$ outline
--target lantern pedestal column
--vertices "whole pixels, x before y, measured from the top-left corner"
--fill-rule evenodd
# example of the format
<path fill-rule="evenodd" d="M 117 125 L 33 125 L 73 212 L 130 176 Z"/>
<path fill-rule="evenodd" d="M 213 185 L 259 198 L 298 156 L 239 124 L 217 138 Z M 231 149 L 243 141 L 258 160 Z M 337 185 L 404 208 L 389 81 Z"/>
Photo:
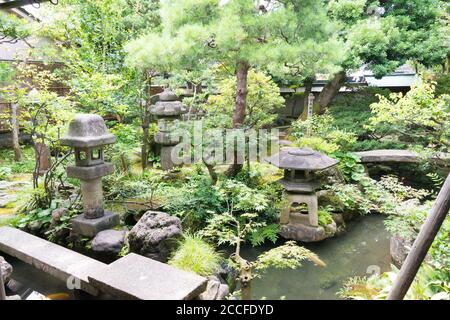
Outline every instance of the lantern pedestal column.
<path fill-rule="evenodd" d="M 72 219 L 71 223 L 73 232 L 88 237 L 93 237 L 101 231 L 113 228 L 121 222 L 118 214 L 103 210 L 103 197 L 101 177 L 90 180 L 81 180 L 81 186 L 84 214 Z"/>
<path fill-rule="evenodd" d="M 96 179 L 88 180 L 81 180 L 81 187 L 83 204 L 84 210 L 84 214 L 87 219 L 94 219 L 102 217 L 104 213 L 103 205 L 103 201 L 102 184 L 101 177 Z"/>

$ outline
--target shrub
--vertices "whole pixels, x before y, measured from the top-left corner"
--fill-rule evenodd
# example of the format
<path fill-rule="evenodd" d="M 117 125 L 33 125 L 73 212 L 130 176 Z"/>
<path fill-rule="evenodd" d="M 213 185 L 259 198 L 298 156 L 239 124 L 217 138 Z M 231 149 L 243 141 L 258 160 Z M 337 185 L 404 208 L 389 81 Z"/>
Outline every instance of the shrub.
<path fill-rule="evenodd" d="M 215 212 L 223 212 L 223 204 L 217 191 L 213 186 L 211 181 L 206 175 L 194 175 L 186 183 L 178 183 L 162 186 L 158 193 L 162 200 L 165 210 L 169 213 L 181 217 L 185 226 L 194 229 L 199 229 L 204 226 L 208 218 Z"/>
<path fill-rule="evenodd" d="M 371 138 L 368 131 L 365 127 L 369 122 L 369 120 L 372 115 L 370 105 L 378 101 L 377 95 L 388 96 L 390 91 L 385 89 L 373 88 L 367 87 L 369 88 L 362 88 L 355 92 L 339 95 L 334 99 L 332 104 L 329 109 L 330 110 L 330 114 L 334 119 L 334 125 L 341 130 L 350 131 L 356 134 L 358 141 L 363 141 Z"/>
<path fill-rule="evenodd" d="M 12 175 L 18 173 L 20 174 L 27 173 L 32 173 L 34 169 L 35 165 L 35 159 L 34 150 L 31 146 L 27 146 L 22 149 L 22 153 L 23 159 L 19 162 L 14 162 L 14 152 L 12 149 L 8 149 L 0 150 L 0 165 L 3 167 L 9 167 L 11 170 Z"/>
<path fill-rule="evenodd" d="M 324 227 L 332 223 L 333 221 L 333 219 L 330 212 L 326 209 L 323 209 L 323 208 L 318 211 L 318 219 L 319 225 Z"/>
<path fill-rule="evenodd" d="M 120 174 L 107 175 L 103 180 L 104 182 L 105 198 L 110 199 L 123 199 L 136 197 L 141 196 L 146 196 L 150 193 L 152 188 L 149 181 L 142 176 L 131 176 L 124 174 Z"/>
<path fill-rule="evenodd" d="M 444 94 L 436 96 L 435 89 L 435 83 L 424 82 L 413 86 L 409 92 L 404 95 L 396 93 L 389 94 L 389 97 L 379 96 L 379 102 L 370 105 L 373 115 L 370 119 L 368 128 L 376 131 L 379 126 L 389 126 L 393 132 L 395 132 L 405 140 L 409 141 L 413 145 L 417 145 L 426 148 L 430 153 L 447 152 L 450 145 L 450 128 L 448 119 L 450 112 L 450 95 Z"/>
<path fill-rule="evenodd" d="M 340 129 L 334 124 L 335 118 L 328 113 L 324 115 L 314 115 L 312 118 L 305 121 L 300 120 L 293 122 L 291 130 L 291 135 L 296 139 L 296 143 L 300 146 L 308 146 L 316 150 L 329 154 L 339 151 L 346 151 L 351 150 L 353 145 L 356 141 L 356 137 L 352 130 L 344 130 Z"/>
<path fill-rule="evenodd" d="M 365 173 L 364 166 L 359 163 L 359 157 L 351 153 L 346 153 L 338 152 L 333 155 L 339 160 L 338 166 L 346 181 L 349 182 L 358 182 Z"/>
<path fill-rule="evenodd" d="M 12 169 L 9 167 L 0 167 L 0 180 L 5 180 L 9 178 L 12 173 Z"/>
<path fill-rule="evenodd" d="M 217 253 L 214 247 L 203 240 L 201 236 L 193 234 L 186 234 L 180 242 L 180 245 L 168 263 L 183 270 L 190 271 L 202 276 L 209 276 L 214 274 L 217 270 L 219 268 L 222 257 L 219 253 Z"/>

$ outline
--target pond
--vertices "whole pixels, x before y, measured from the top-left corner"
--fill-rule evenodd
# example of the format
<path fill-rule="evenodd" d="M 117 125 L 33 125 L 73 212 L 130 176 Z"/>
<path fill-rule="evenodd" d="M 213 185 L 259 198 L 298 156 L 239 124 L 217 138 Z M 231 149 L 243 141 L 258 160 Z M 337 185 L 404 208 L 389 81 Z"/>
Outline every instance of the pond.
<path fill-rule="evenodd" d="M 268 299 L 280 299 L 280 298 L 301 300 L 306 299 L 318 300 L 323 299 L 329 300 L 339 298 L 336 294 L 342 286 L 343 282 L 349 277 L 370 275 L 373 270 L 383 272 L 390 270 L 389 233 L 385 230 L 383 222 L 384 217 L 379 215 L 370 215 L 355 219 L 347 224 L 347 232 L 343 235 L 319 243 L 305 244 L 307 248 L 316 253 L 328 265 L 323 268 L 315 266 L 309 262 L 303 263 L 302 267 L 294 270 L 288 269 L 281 270 L 277 269 L 269 269 L 261 279 L 254 280 L 252 286 L 254 300 L 264 297 Z M 242 256 L 252 261 L 259 254 L 274 247 L 268 245 L 255 248 L 248 246 L 242 249 Z"/>
<path fill-rule="evenodd" d="M 13 273 L 12 277 L 17 287 L 17 293 L 24 299 L 28 297 L 34 290 L 53 299 L 61 299 L 63 300 L 75 298 L 72 291 L 68 289 L 64 281 L 61 281 L 19 260 L 9 256 L 4 255 L 5 259 L 13 266 Z"/>
<path fill-rule="evenodd" d="M 264 297 L 268 299 L 279 299 L 283 296 L 287 299 L 338 299 L 337 292 L 348 277 L 368 275 L 371 270 L 388 271 L 390 267 L 389 242 L 389 235 L 383 224 L 384 217 L 377 215 L 360 217 L 348 223 L 348 230 L 344 235 L 318 243 L 306 244 L 307 248 L 315 252 L 328 265 L 322 269 L 306 261 L 301 268 L 294 270 L 283 270 L 271 269 L 267 271 L 262 279 L 256 279 L 253 283 L 253 295 L 255 300 Z M 64 283 L 53 278 L 11 257 L 6 257 L 14 266 L 14 279 L 24 284 L 29 288 L 58 299 L 73 299 L 73 296 Z M 242 247 L 242 253 L 245 258 L 253 260 L 259 254 L 274 247 L 274 245 L 266 245 L 255 248 L 248 246 Z"/>

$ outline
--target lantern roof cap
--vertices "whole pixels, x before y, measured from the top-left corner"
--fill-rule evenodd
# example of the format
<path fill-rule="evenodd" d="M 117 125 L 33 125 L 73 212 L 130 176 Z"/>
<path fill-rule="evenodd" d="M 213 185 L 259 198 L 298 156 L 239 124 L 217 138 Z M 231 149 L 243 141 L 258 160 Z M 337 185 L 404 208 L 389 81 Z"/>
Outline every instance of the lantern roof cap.
<path fill-rule="evenodd" d="M 154 105 L 150 107 L 150 113 L 161 117 L 165 117 L 177 116 L 183 114 L 187 112 L 187 110 L 185 106 L 182 102 L 178 101 L 179 97 L 172 91 L 168 89 L 158 95 L 158 101 Z"/>
<path fill-rule="evenodd" d="M 164 91 L 158 94 L 160 102 L 161 101 L 176 101 L 180 98 L 176 95 L 176 93 L 167 88 Z"/>
<path fill-rule="evenodd" d="M 68 131 L 65 136 L 61 140 L 61 144 L 73 147 L 80 148 L 100 147 L 105 145 L 112 144 L 116 141 L 116 137 L 113 134 L 109 133 L 104 121 L 101 116 L 93 114 L 79 114 L 70 122 Z"/>
<path fill-rule="evenodd" d="M 339 161 L 321 153 L 309 148 L 298 148 L 290 147 L 288 148 L 283 148 L 276 154 L 269 157 L 265 158 L 265 161 L 279 168 L 284 169 L 304 170 L 309 171 L 318 171 L 323 170 L 336 165 Z"/>

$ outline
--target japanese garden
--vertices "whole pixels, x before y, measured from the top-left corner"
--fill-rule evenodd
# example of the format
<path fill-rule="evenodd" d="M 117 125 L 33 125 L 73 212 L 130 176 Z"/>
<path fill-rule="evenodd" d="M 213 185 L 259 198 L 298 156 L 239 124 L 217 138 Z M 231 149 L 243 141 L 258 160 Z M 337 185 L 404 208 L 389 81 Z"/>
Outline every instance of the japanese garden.
<path fill-rule="evenodd" d="M 444 0 L 9 0 L 0 0 L 0 306 L 3 300 L 336 300 L 450 300 L 450 5 Z"/>

